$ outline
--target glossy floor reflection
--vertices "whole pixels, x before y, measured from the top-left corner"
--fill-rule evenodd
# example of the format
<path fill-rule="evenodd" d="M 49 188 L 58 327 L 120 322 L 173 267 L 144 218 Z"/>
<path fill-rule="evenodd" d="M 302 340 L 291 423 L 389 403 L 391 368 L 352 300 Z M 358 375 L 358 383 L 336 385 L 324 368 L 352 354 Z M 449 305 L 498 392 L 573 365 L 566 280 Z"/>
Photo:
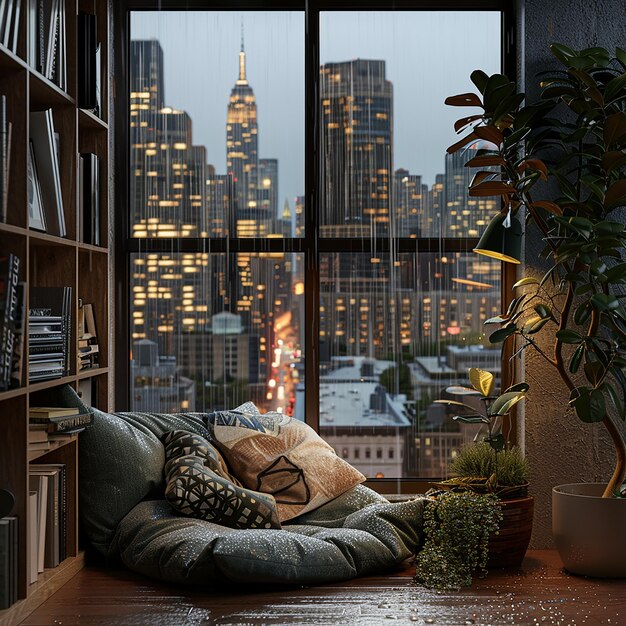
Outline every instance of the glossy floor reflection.
<path fill-rule="evenodd" d="M 136 625 L 140 624 L 179 625 L 214 624 L 227 625 L 354 624 L 372 626 L 383 624 L 489 625 L 532 624 L 585 626 L 598 624 L 609 625 L 626 624 L 626 580 L 593 580 L 569 575 L 563 571 L 557 553 L 550 551 L 530 551 L 521 568 L 512 570 L 491 572 L 486 579 L 476 581 L 472 588 L 458 593 L 437 594 L 412 585 L 412 567 L 407 567 L 383 576 L 363 578 L 341 584 L 307 588 L 278 588 L 264 587 L 237 589 L 234 582 L 219 589 L 200 590 L 154 582 L 119 568 L 88 567 L 80 572 L 63 588 L 21 623 L 31 625 L 64 624 L 97 624 Z"/>

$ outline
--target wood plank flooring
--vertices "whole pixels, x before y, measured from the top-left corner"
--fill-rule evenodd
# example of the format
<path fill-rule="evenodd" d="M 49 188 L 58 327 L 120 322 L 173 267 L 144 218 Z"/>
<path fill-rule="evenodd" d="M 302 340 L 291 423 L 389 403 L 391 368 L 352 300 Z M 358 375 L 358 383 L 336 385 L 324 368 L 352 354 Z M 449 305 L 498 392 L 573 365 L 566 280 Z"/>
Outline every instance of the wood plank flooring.
<path fill-rule="evenodd" d="M 626 580 L 593 580 L 569 575 L 563 571 L 557 555 L 551 551 L 530 551 L 520 569 L 491 572 L 486 579 L 476 581 L 471 588 L 457 593 L 437 594 L 415 586 L 412 582 L 413 569 L 409 567 L 378 577 L 361 578 L 341 584 L 304 588 L 279 588 L 261 587 L 236 590 L 233 585 L 215 589 L 201 590 L 155 582 L 120 568 L 86 567 L 24 621 L 24 625 L 171 625 L 229 624 L 236 625 L 281 625 L 310 624 L 319 625 L 350 624 L 368 626 L 399 624 L 470 625 L 494 626 L 520 624 L 555 626 L 626 625 Z"/>

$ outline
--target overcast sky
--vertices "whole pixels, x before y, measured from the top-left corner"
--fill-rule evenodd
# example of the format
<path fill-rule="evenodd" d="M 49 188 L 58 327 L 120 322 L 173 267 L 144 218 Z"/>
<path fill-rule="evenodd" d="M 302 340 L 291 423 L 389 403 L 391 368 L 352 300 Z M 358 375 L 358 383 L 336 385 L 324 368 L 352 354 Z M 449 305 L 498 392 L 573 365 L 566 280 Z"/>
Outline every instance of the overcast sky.
<path fill-rule="evenodd" d="M 297 12 L 133 12 L 131 30 L 133 39 L 159 39 L 164 51 L 165 104 L 188 112 L 193 119 L 193 144 L 206 145 L 209 162 L 215 165 L 217 173 L 225 173 L 225 129 L 228 98 L 237 77 L 242 20 L 244 29 L 248 79 L 257 99 L 259 131 L 259 158 L 279 158 L 279 211 L 287 197 L 293 208 L 293 197 L 304 193 L 304 14 Z M 489 73 L 500 71 L 500 17 L 498 12 L 326 12 L 321 15 L 321 63 L 359 58 L 386 60 L 387 77 L 394 87 L 394 169 L 402 167 L 422 176 L 425 183 L 432 184 L 436 173 L 443 172 L 445 148 L 455 139 L 453 124 L 467 110 L 443 106 L 445 96 L 474 89 L 468 77 L 472 70 L 480 68 Z"/>

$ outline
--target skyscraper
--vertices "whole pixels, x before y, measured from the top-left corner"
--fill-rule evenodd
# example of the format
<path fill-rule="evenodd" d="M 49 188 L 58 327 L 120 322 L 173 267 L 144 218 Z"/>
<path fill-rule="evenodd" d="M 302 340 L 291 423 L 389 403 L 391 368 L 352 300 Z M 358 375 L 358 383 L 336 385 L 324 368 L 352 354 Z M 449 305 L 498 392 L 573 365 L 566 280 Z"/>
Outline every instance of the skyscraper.
<path fill-rule="evenodd" d="M 385 60 L 357 60 L 326 64 L 321 67 L 322 132 L 321 203 L 320 233 L 324 236 L 382 236 L 392 232 L 391 188 L 393 179 L 392 137 L 393 89 L 385 74 Z"/>
<path fill-rule="evenodd" d="M 226 139 L 227 173 L 232 176 L 233 186 L 233 212 L 235 223 L 231 225 L 231 232 L 237 236 L 249 237 L 262 236 L 269 232 L 272 216 L 268 209 L 260 206 L 259 197 L 259 174 L 257 109 L 255 96 L 246 76 L 246 56 L 242 35 L 241 49 L 239 55 L 239 76 L 231 92 L 227 112 Z"/>

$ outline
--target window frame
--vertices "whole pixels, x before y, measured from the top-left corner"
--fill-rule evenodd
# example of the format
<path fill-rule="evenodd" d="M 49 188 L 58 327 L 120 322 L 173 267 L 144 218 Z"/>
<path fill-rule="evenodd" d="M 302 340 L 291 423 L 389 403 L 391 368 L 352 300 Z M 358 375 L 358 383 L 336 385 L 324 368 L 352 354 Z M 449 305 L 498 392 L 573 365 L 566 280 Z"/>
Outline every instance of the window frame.
<path fill-rule="evenodd" d="M 135 239 L 130 236 L 130 152 L 129 131 L 130 73 L 129 62 L 131 12 L 163 10 L 303 11 L 305 21 L 305 207 L 319 207 L 318 181 L 319 119 L 319 24 L 321 11 L 469 11 L 490 10 L 500 12 L 502 37 L 501 66 L 504 72 L 515 80 L 517 76 L 516 35 L 517 2 L 502 0 L 475 0 L 469 4 L 461 1 L 383 0 L 187 0 L 183 3 L 175 0 L 109 0 L 110 6 L 112 62 L 112 134 L 114 162 L 112 183 L 114 212 L 112 233 L 115 336 L 118 357 L 114 367 L 114 405 L 117 410 L 128 410 L 130 406 L 130 359 L 126 358 L 130 347 L 130 259 L 134 252 L 171 252 L 175 240 L 177 252 L 222 253 L 270 251 L 304 254 L 305 309 L 304 354 L 315 355 L 305 361 L 305 414 L 309 425 L 319 432 L 319 399 L 320 377 L 317 359 L 319 340 L 319 254 L 338 252 L 370 252 L 370 241 L 360 239 L 350 240 L 318 237 L 317 210 L 305 211 L 305 235 L 301 238 L 280 239 L 236 238 Z M 397 253 L 437 252 L 443 248 L 448 253 L 463 252 L 477 243 L 477 238 L 399 238 L 395 240 Z M 426 490 L 430 478 L 371 478 L 366 483 L 382 493 L 418 493 Z M 501 301 L 506 307 L 511 299 L 511 287 L 517 278 L 517 266 L 503 263 L 501 274 Z M 511 351 L 503 353 L 502 386 L 507 387 L 516 378 L 510 360 Z M 390 241 L 387 237 L 376 241 L 376 252 L 388 252 Z"/>

